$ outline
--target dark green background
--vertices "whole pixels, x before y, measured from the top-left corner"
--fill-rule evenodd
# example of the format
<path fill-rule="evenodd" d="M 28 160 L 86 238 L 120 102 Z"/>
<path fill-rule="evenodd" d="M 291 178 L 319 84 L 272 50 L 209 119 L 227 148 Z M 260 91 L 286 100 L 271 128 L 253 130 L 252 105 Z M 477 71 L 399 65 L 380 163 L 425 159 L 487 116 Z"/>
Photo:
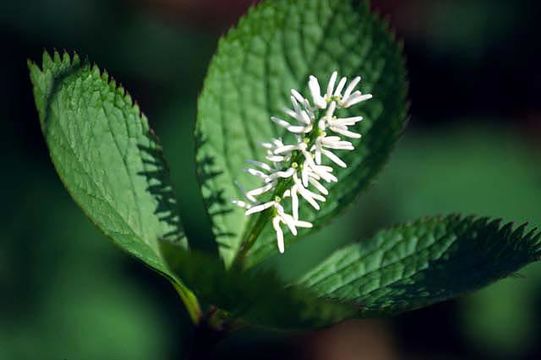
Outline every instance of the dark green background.
<path fill-rule="evenodd" d="M 8 0 L 0 2 L 0 165 L 0 359 L 169 359 L 181 357 L 183 339 L 190 339 L 188 320 L 173 289 L 166 281 L 116 249 L 84 217 L 66 193 L 55 174 L 40 133 L 26 67 L 26 58 L 40 60 L 42 49 L 74 49 L 105 68 L 130 91 L 148 117 L 162 140 L 180 200 L 180 207 L 188 236 L 211 242 L 194 176 L 192 132 L 196 99 L 219 35 L 242 13 L 250 1 L 151 0 Z M 430 0 L 400 1 L 373 1 L 374 8 L 387 15 L 404 42 L 411 85 L 411 122 L 389 165 L 357 205 L 322 233 L 288 249 L 287 255 L 270 260 L 268 266 L 278 266 L 285 277 L 293 277 L 343 243 L 371 234 L 381 226 L 436 213 L 463 212 L 541 224 L 541 106 L 540 45 L 536 14 L 541 6 L 533 1 L 479 0 Z M 399 358 L 492 359 L 526 359 L 541 356 L 541 264 L 522 271 L 521 276 L 498 284 L 479 293 L 380 323 L 351 323 L 340 347 L 351 348 L 354 355 L 332 355 L 339 359 L 363 358 L 357 347 L 368 331 L 374 337 L 373 350 L 383 348 Z M 324 358 L 336 340 L 327 332 L 282 339 L 237 335 L 222 351 L 238 358 L 239 349 L 250 349 L 270 358 L 285 351 L 309 358 Z"/>

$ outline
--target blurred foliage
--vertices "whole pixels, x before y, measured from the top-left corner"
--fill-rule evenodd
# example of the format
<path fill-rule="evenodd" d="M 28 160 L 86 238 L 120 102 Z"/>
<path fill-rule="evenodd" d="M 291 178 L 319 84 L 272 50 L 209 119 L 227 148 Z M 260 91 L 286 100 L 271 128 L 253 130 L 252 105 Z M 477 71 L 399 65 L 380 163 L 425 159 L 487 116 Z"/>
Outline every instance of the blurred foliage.
<path fill-rule="evenodd" d="M 2 292 L 0 303 L 0 358 L 5 359 L 33 358 L 39 352 L 43 358 L 98 358 L 117 357 L 139 359 L 162 357 L 167 350 L 168 337 L 163 334 L 163 320 L 157 308 L 157 304 L 145 296 L 144 289 L 128 277 L 123 265 L 125 257 L 98 233 L 73 203 L 51 171 L 41 169 L 39 178 L 31 176 L 40 166 L 30 160 L 17 165 L 21 172 L 10 178 L 3 177 L 2 186 L 11 188 L 9 203 L 19 205 L 2 213 L 3 232 L 2 237 L 0 281 Z"/>
<path fill-rule="evenodd" d="M 520 8 L 511 2 L 505 1 L 481 0 L 474 1 L 468 0 L 441 0 L 431 2 L 427 5 L 432 16 L 426 18 L 427 26 L 431 31 L 427 35 L 432 49 L 441 55 L 467 56 L 469 60 L 478 60 L 482 55 L 482 51 L 493 46 L 498 45 L 499 39 L 505 38 L 520 21 Z M 457 21 L 461 23 L 457 27 Z M 490 12 L 486 11 L 490 7 Z"/>

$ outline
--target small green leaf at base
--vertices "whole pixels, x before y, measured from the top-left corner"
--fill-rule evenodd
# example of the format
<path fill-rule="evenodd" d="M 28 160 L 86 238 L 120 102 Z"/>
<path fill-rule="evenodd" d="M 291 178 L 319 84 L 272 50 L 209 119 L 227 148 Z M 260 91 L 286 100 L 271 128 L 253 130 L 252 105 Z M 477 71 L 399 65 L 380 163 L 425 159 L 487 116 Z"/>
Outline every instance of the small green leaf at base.
<path fill-rule="evenodd" d="M 353 306 L 319 298 L 302 288 L 293 286 L 288 287 L 277 277 L 272 273 L 248 271 L 242 271 L 237 268 L 226 269 L 221 261 L 208 255 L 193 250 L 189 251 L 179 246 L 174 242 L 166 240 L 161 242 L 161 250 L 171 272 L 182 277 L 184 281 L 202 301 L 216 306 L 228 313 L 228 318 L 234 321 L 242 320 L 254 325 L 277 329 L 300 329 L 326 326 L 341 320 L 354 316 L 357 309 Z"/>
<path fill-rule="evenodd" d="M 479 289 L 497 280 L 515 273 L 527 264 L 539 260 L 541 255 L 540 233 L 534 230 L 525 233 L 526 225 L 514 229 L 512 224 L 501 225 L 501 220 L 453 215 L 452 216 L 428 218 L 380 232 L 370 240 L 354 244 L 336 252 L 304 276 L 298 284 L 326 299 L 357 305 L 361 310 L 359 316 L 385 316 L 419 308 Z"/>

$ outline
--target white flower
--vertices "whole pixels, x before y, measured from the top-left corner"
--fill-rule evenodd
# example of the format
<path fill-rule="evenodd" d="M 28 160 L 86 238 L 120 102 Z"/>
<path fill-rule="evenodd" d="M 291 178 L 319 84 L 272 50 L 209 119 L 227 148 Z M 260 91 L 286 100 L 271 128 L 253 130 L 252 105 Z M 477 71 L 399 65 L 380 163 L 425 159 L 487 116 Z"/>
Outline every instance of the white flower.
<path fill-rule="evenodd" d="M 246 196 L 250 201 L 255 202 L 257 201 L 256 197 L 266 193 L 267 192 L 268 192 L 274 188 L 275 184 L 271 183 L 268 183 L 263 186 L 246 192 Z"/>
<path fill-rule="evenodd" d="M 309 87 L 314 104 L 321 109 L 326 109 L 329 103 L 336 101 L 339 106 L 343 108 L 348 108 L 361 102 L 368 100 L 372 98 L 372 94 L 363 94 L 358 90 L 354 91 L 356 87 L 361 81 L 361 77 L 355 77 L 350 83 L 343 93 L 342 92 L 347 82 L 347 77 L 342 77 L 335 89 L 336 81 L 338 77 L 338 73 L 335 70 L 332 74 L 328 84 L 326 93 L 322 96 L 321 89 L 318 79 L 314 76 L 310 76 L 309 81 Z"/>
<path fill-rule="evenodd" d="M 357 139 L 361 138 L 361 134 L 349 131 L 346 126 L 329 126 L 329 129 L 336 133 L 350 138 Z"/>
<path fill-rule="evenodd" d="M 278 154 L 277 155 L 275 151 L 278 149 L 282 149 L 285 146 L 282 141 L 281 139 L 272 139 L 272 141 L 268 143 L 263 143 L 261 144 L 267 151 L 267 153 L 266 160 L 272 162 L 276 167 L 290 159 L 285 155 L 287 154 L 282 155 Z"/>
<path fill-rule="evenodd" d="M 277 238 L 277 243 L 280 254 L 285 252 L 285 246 L 283 232 L 280 226 L 283 223 L 287 225 L 293 235 L 297 235 L 296 227 L 303 228 L 311 228 L 314 226 L 309 222 L 296 220 L 290 215 L 283 213 L 284 214 L 279 214 L 273 217 L 272 222 Z"/>
<path fill-rule="evenodd" d="M 309 87 L 314 104 L 318 107 L 322 109 L 326 108 L 327 104 L 326 100 L 321 96 L 321 90 L 318 79 L 314 76 L 310 76 L 309 81 Z"/>
<path fill-rule="evenodd" d="M 308 99 L 304 98 L 297 90 L 291 90 L 291 95 L 290 99 L 293 106 L 293 110 L 288 108 L 284 110 L 285 113 L 299 124 L 292 124 L 285 120 L 278 117 L 272 116 L 270 120 L 285 128 L 290 132 L 296 134 L 305 134 L 312 131 L 314 124 L 315 115 Z"/>
<path fill-rule="evenodd" d="M 239 200 L 233 200 L 232 203 L 237 206 L 242 208 L 247 209 L 250 207 L 250 204 L 246 203 L 245 201 Z"/>
<path fill-rule="evenodd" d="M 265 159 L 269 162 L 248 161 L 253 167 L 245 170 L 250 174 L 260 179 L 262 185 L 249 191 L 243 191 L 247 201 L 234 199 L 234 204 L 244 209 L 247 216 L 263 213 L 272 212 L 269 217 L 260 217 L 261 220 L 270 219 L 274 228 L 279 252 L 283 253 L 285 249 L 284 236 L 282 225 L 286 225 L 292 235 L 296 237 L 299 228 L 312 228 L 312 223 L 298 219 L 302 202 L 306 202 L 317 211 L 326 200 L 329 190 L 324 184 L 336 183 L 338 179 L 332 166 L 323 163 L 324 159 L 328 159 L 329 163 L 344 168 L 348 166 L 334 151 L 354 151 L 354 144 L 348 140 L 344 140 L 341 136 L 352 139 L 359 139 L 362 135 L 349 129 L 364 119 L 360 116 L 340 118 L 335 115 L 336 110 L 347 108 L 372 98 L 372 94 L 364 94 L 355 89 L 362 79 L 356 76 L 348 85 L 348 79 L 344 76 L 338 81 L 338 73 L 334 71 L 329 80 L 325 94 L 321 94 L 321 88 L 317 78 L 310 75 L 308 85 L 311 97 L 311 101 L 296 90 L 291 90 L 290 100 L 292 108 L 287 108 L 283 111 L 288 118 L 284 119 L 272 116 L 271 120 L 294 135 L 295 143 L 285 143 L 280 138 L 261 144 L 266 151 Z M 291 215 L 285 212 L 283 202 L 290 199 Z M 329 131 L 334 134 L 328 136 Z"/>
<path fill-rule="evenodd" d="M 308 185 L 308 179 L 306 183 L 298 178 L 297 173 L 293 177 L 294 184 L 291 189 L 291 193 L 295 192 L 299 194 L 316 210 L 320 210 L 320 207 L 317 201 L 324 202 L 326 201 L 325 197 L 318 194 L 312 192 L 305 187 L 305 184 Z M 294 213 L 298 213 L 298 209 L 294 209 Z"/>
<path fill-rule="evenodd" d="M 280 254 L 284 252 L 285 248 L 283 232 L 280 225 L 285 224 L 289 229 L 291 233 L 295 236 L 298 234 L 297 228 L 310 228 L 314 225 L 309 222 L 299 220 L 293 216 L 286 213 L 280 202 L 282 200 L 278 199 L 254 206 L 248 207 L 245 213 L 246 215 L 250 215 L 262 212 L 268 209 L 273 208 L 275 212 L 272 221 L 277 237 L 277 243 Z"/>
<path fill-rule="evenodd" d="M 332 174 L 333 170 L 333 168 L 329 166 L 314 164 L 316 163 L 311 163 L 306 165 L 310 167 L 310 168 L 313 173 L 328 183 L 338 182 L 338 179 Z"/>
<path fill-rule="evenodd" d="M 254 206 L 248 207 L 245 213 L 247 215 L 251 215 L 257 213 L 262 212 L 272 207 L 275 207 L 278 203 L 275 201 L 272 201 Z"/>

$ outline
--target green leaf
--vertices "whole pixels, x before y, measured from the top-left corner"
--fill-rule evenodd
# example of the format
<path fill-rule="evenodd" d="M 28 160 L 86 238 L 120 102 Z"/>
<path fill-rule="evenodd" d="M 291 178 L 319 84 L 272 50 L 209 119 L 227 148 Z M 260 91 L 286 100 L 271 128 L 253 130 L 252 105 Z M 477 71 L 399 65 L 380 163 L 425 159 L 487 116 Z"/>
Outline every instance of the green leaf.
<path fill-rule="evenodd" d="M 426 306 L 476 290 L 497 280 L 513 274 L 524 266 L 540 259 L 541 253 L 540 233 L 535 230 L 525 233 L 525 224 L 515 229 L 511 223 L 502 226 L 499 219 L 453 216 L 428 218 L 382 231 L 370 240 L 351 245 L 336 252 L 304 276 L 298 283 L 327 299 L 358 305 L 361 309 L 360 316 L 373 316 L 390 315 Z"/>
<path fill-rule="evenodd" d="M 243 172 L 248 159 L 263 160 L 265 153 L 257 144 L 283 134 L 270 120 L 271 115 L 280 115 L 288 102 L 290 89 L 307 90 L 308 76 L 312 74 L 326 81 L 334 70 L 347 77 L 362 75 L 361 91 L 373 93 L 374 99 L 357 108 L 351 113 L 365 117 L 358 130 L 365 136 L 355 143 L 357 149 L 343 157 L 349 169 L 337 169 L 336 173 L 340 181 L 330 189 L 331 194 L 320 211 L 303 213 L 303 219 L 314 222 L 316 228 L 322 225 L 354 200 L 356 194 L 367 187 L 386 161 L 405 124 L 406 112 L 406 76 L 400 47 L 395 41 L 386 24 L 371 14 L 366 2 L 353 0 L 276 0 L 266 1 L 254 8 L 220 41 L 217 53 L 211 63 L 199 102 L 196 136 L 198 141 L 196 158 L 201 187 L 221 255 L 228 267 L 238 252 L 243 235 L 250 230 L 243 211 L 232 206 L 231 200 L 244 197 L 236 182 L 249 189 L 257 184 L 253 178 Z M 276 251 L 274 234 L 267 225 L 246 260 L 247 265 L 253 265 Z M 300 236 L 307 235 L 311 230 L 306 230 Z M 288 237 L 285 241 L 290 243 L 294 238 Z"/>
<path fill-rule="evenodd" d="M 73 198 L 93 222 L 120 247 L 160 272 L 167 275 L 167 270 L 159 253 L 158 238 L 171 238 L 186 246 L 186 241 L 176 209 L 176 202 L 169 179 L 167 167 L 157 140 L 149 127 L 147 119 L 123 88 L 119 86 L 104 72 L 75 55 L 71 57 L 65 53 L 61 55 L 55 52 L 53 57 L 44 52 L 42 67 L 29 63 L 31 78 L 42 130 L 54 165 L 62 181 Z"/>
<path fill-rule="evenodd" d="M 226 311 L 226 320 L 238 321 L 243 320 L 259 326 L 282 329 L 292 329 L 309 328 L 325 326 L 353 316 L 357 310 L 356 307 L 319 298 L 305 289 L 295 286 L 288 286 L 271 272 L 256 271 L 252 270 L 243 271 L 236 267 L 225 269 L 224 264 L 219 259 L 194 250 L 188 251 L 172 241 L 161 241 L 162 254 L 172 273 L 178 274 L 199 298 Z"/>

